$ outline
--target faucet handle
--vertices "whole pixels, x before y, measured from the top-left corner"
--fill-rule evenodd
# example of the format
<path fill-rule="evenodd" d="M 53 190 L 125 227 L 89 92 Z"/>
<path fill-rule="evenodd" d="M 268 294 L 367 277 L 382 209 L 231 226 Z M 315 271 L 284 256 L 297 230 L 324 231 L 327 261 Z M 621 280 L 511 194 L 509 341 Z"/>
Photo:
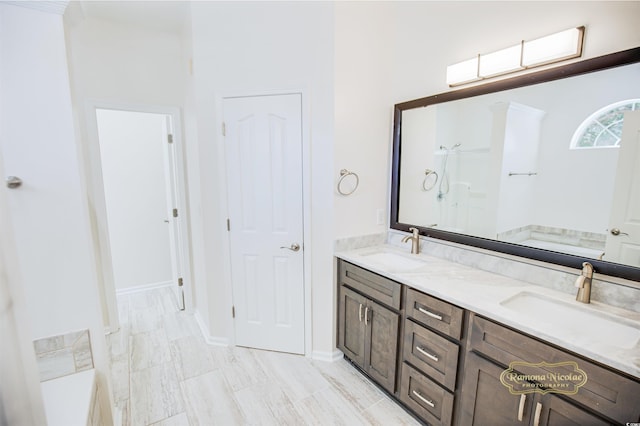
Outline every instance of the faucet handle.
<path fill-rule="evenodd" d="M 418 229 L 414 227 L 410 227 L 409 230 L 410 231 L 413 233 L 413 237 L 418 237 L 419 235 L 419 229 Z"/>
<path fill-rule="evenodd" d="M 575 282 L 575 287 L 578 288 L 582 288 L 584 287 L 585 279 L 588 278 L 583 275 L 579 275 Z"/>
<path fill-rule="evenodd" d="M 583 276 L 587 278 L 592 278 L 594 272 L 594 268 L 592 264 L 588 262 L 585 262 L 582 264 L 583 268 L 581 272 L 581 276 Z"/>

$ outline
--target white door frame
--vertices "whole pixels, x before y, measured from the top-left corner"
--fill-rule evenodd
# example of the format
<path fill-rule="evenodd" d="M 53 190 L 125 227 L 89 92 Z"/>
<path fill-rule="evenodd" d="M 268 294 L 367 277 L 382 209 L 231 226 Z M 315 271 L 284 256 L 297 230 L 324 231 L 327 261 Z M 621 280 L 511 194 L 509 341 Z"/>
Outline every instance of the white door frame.
<path fill-rule="evenodd" d="M 173 141 L 175 148 L 177 169 L 176 178 L 176 185 L 179 190 L 177 206 L 180 213 L 178 217 L 178 225 L 181 229 L 182 240 L 179 249 L 184 260 L 183 273 L 185 304 L 185 310 L 193 312 L 190 240 L 186 196 L 186 187 L 183 134 L 180 109 L 175 107 L 121 103 L 90 99 L 85 103 L 85 120 L 87 136 L 87 148 L 84 160 L 87 164 L 85 168 L 88 182 L 89 201 L 92 205 L 91 221 L 96 242 L 97 257 L 101 287 L 101 295 L 105 298 L 104 303 L 107 307 L 108 320 L 107 331 L 114 332 L 119 329 L 119 322 L 115 287 L 109 239 L 107 215 L 97 123 L 96 110 L 101 109 L 170 115 L 173 126 Z"/>
<path fill-rule="evenodd" d="M 220 91 L 214 94 L 215 104 L 215 115 L 218 119 L 216 125 L 218 130 L 217 134 L 222 136 L 223 103 L 226 98 L 269 96 L 295 94 L 301 95 L 302 140 L 303 234 L 304 247 L 303 254 L 304 277 L 305 341 L 305 357 L 312 357 L 312 322 L 311 259 L 312 255 L 311 228 L 311 151 L 309 119 L 310 115 L 310 103 L 307 95 L 309 91 L 305 89 L 293 88 L 295 89 L 270 90 Z M 228 218 L 228 195 L 227 172 L 224 137 L 218 136 L 218 173 L 220 185 L 220 193 L 227 195 L 220 202 L 220 211 L 223 217 Z M 233 295 L 231 277 L 231 260 L 230 239 L 227 232 L 227 239 L 223 249 L 224 269 L 223 273 L 229 313 L 233 304 Z M 235 334 L 234 321 L 229 321 L 227 332 L 229 344 L 235 347 Z M 226 222 L 223 225 L 226 233 Z"/>

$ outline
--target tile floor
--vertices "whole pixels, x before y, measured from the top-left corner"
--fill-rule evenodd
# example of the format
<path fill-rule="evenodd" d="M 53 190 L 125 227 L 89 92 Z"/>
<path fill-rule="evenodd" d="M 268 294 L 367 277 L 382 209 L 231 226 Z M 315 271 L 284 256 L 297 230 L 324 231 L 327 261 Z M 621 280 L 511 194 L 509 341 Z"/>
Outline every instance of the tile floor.
<path fill-rule="evenodd" d="M 113 394 L 116 406 L 115 423 L 122 426 L 154 425 L 163 426 L 236 425 L 417 425 L 416 421 L 344 360 L 333 363 L 314 361 L 302 356 L 237 347 L 231 348 L 206 345 L 193 315 L 178 311 L 170 289 L 164 288 L 118 297 L 121 330 L 106 337 L 110 350 Z"/>

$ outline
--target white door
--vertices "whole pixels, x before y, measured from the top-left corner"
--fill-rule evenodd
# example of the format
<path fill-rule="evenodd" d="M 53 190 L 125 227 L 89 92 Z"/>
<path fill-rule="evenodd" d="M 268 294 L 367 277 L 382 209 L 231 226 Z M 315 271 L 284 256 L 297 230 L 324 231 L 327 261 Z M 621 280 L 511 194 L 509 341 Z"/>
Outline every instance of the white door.
<path fill-rule="evenodd" d="M 302 122 L 300 93 L 283 95 L 229 98 L 223 101 L 230 229 L 231 274 L 235 315 L 235 336 L 237 345 L 300 354 L 304 353 L 303 203 L 302 194 Z"/>
<path fill-rule="evenodd" d="M 184 308 L 178 273 L 180 269 L 179 242 L 177 209 L 174 215 L 177 197 L 175 151 L 171 135 L 171 116 L 166 114 L 104 109 L 98 108 L 96 112 L 109 241 L 115 289 L 122 291 L 133 291 L 169 284 L 174 290 L 179 308 Z"/>
<path fill-rule="evenodd" d="M 640 111 L 625 112 L 623 130 L 619 154 L 612 207 L 606 244 L 604 260 L 627 264 L 633 266 L 640 266 Z"/>

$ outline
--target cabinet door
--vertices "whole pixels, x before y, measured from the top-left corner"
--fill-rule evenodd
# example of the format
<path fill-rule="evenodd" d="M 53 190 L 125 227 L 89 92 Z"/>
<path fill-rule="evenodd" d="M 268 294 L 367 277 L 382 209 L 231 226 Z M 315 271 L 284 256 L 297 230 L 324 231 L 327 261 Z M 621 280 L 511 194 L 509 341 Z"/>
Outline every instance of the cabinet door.
<path fill-rule="evenodd" d="M 365 365 L 365 323 L 364 318 L 367 301 L 365 297 L 341 285 L 340 290 L 340 297 L 338 319 L 338 328 L 339 337 L 338 346 L 343 352 L 348 357 L 362 367 Z"/>
<path fill-rule="evenodd" d="M 508 388 L 501 383 L 500 376 L 504 368 L 482 358 L 473 353 L 469 353 L 465 362 L 464 379 L 462 387 L 460 410 L 460 425 L 476 425 L 480 426 L 491 425 L 499 426 L 504 425 L 528 425 L 530 421 L 533 395 L 514 395 L 510 393 Z"/>
<path fill-rule="evenodd" d="M 381 385 L 391 393 L 395 392 L 395 383 L 397 362 L 399 323 L 400 315 L 372 301 L 368 301 L 368 305 L 366 322 L 369 329 L 366 332 L 368 337 L 365 352 L 367 353 L 365 371 Z"/>
<path fill-rule="evenodd" d="M 535 401 L 534 414 L 534 426 L 581 426 L 585 425 L 594 426 L 604 426 L 612 424 L 552 394 L 546 394 Z"/>

